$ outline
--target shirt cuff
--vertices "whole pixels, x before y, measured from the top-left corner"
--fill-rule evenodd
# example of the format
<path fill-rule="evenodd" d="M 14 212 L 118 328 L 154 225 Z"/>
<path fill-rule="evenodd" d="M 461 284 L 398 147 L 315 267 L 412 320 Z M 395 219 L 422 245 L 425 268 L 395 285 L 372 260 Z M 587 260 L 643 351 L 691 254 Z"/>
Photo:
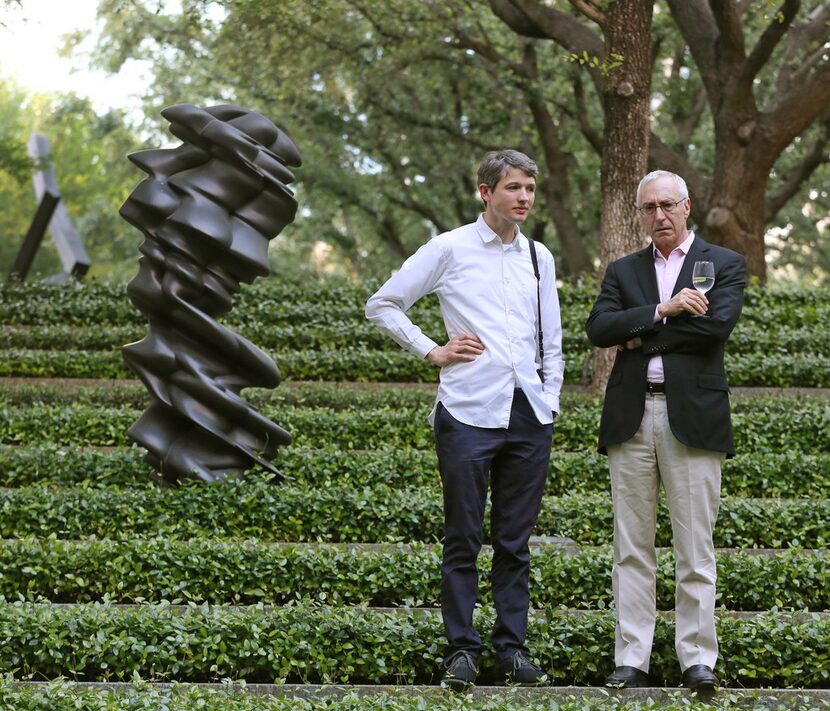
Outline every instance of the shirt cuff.
<path fill-rule="evenodd" d="M 426 358 L 429 352 L 438 346 L 438 344 L 428 337 L 422 334 L 410 346 L 411 351 L 421 358 Z"/>
<path fill-rule="evenodd" d="M 558 414 L 560 405 L 559 400 L 559 396 L 555 394 L 543 390 L 543 396 L 546 402 L 549 406 L 552 413 Z"/>

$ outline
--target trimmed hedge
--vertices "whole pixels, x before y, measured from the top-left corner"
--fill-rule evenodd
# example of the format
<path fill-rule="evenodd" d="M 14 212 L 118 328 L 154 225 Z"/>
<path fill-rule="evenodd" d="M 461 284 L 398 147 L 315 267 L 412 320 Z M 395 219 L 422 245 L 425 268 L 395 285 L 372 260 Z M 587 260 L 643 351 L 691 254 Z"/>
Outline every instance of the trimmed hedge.
<path fill-rule="evenodd" d="M 276 277 L 269 279 L 261 279 L 251 285 L 243 285 L 226 320 L 230 324 L 254 323 L 275 324 L 322 322 L 334 323 L 344 320 L 362 320 L 365 301 L 379 286 L 381 282 L 369 281 L 357 285 L 328 282 L 295 283 Z M 0 285 L 0 322 L 12 325 L 61 324 L 80 325 L 145 323 L 145 318 L 130 303 L 124 285 L 112 285 L 99 282 L 86 282 L 71 285 L 11 284 Z M 771 322 L 793 328 L 817 326 L 830 321 L 830 289 L 776 290 L 752 284 L 746 291 L 741 322 L 757 323 L 766 329 Z M 559 288 L 559 298 L 565 320 L 573 313 L 578 321 L 584 321 L 599 291 L 598 284 L 586 283 L 581 285 L 565 284 Z M 422 323 L 438 322 L 438 300 L 429 296 L 412 308 L 413 315 Z"/>
<path fill-rule="evenodd" d="M 437 368 L 425 360 L 419 360 L 403 350 L 371 350 L 360 346 L 347 349 L 339 349 L 267 352 L 277 364 L 283 377 L 292 380 L 416 383 L 435 383 L 439 377 Z M 69 350 L 57 351 L 8 349 L 0 351 L 0 377 L 103 378 L 121 379 L 135 377 L 118 352 Z M 748 354 L 727 355 L 726 369 L 731 386 L 796 387 L 830 387 L 830 355 L 805 353 L 752 353 Z M 565 385 L 579 385 L 588 380 L 591 362 L 589 352 L 565 353 Z"/>
<path fill-rule="evenodd" d="M 150 539 L 67 541 L 51 539 L 5 540 L 0 548 L 0 598 L 73 603 L 107 600 L 116 603 L 140 602 L 265 604 L 280 605 L 304 598 L 340 605 L 366 604 L 380 607 L 439 606 L 441 546 L 348 547 L 343 545 L 264 544 L 254 541 L 173 540 Z M 830 608 L 830 555 L 825 551 L 792 550 L 769 555 L 727 551 L 718 554 L 718 603 L 729 610 L 794 609 L 824 610 Z M 556 545 L 531 548 L 531 598 L 534 606 L 600 609 L 611 607 L 611 549 L 605 548 L 569 552 Z M 672 554 L 664 550 L 658 557 L 657 602 L 662 611 L 674 608 L 674 563 Z M 485 548 L 479 559 L 480 600 L 490 602 L 491 551 Z"/>
<path fill-rule="evenodd" d="M 438 611 L 386 613 L 368 608 L 325 608 L 303 604 L 275 609 L 195 606 L 175 612 L 163 605 L 126 609 L 96 604 L 60 609 L 17 602 L 0 606 L 0 668 L 39 678 L 128 679 L 136 674 L 143 678 L 200 681 L 243 678 L 250 682 L 353 683 L 435 683 L 442 649 L 442 625 Z M 721 680 L 728 686 L 796 686 L 819 689 L 830 680 L 830 617 L 814 615 L 786 620 L 781 614 L 764 613 L 750 618 L 719 617 L 718 630 L 723 663 L 719 665 Z M 533 616 L 528 627 L 528 644 L 555 684 L 599 684 L 613 664 L 613 614 L 590 613 Z M 657 684 L 678 683 L 672 623 L 662 618 L 657 625 L 650 674 Z M 486 653 L 480 658 L 483 680 L 492 674 L 493 659 Z M 481 629 L 492 625 L 492 611 L 487 607 L 476 615 Z"/>
<path fill-rule="evenodd" d="M 258 408 L 287 406 L 345 411 L 391 408 L 428 411 L 434 402 L 436 389 L 432 384 L 405 384 L 301 381 L 287 382 L 273 389 L 249 388 L 242 391 L 245 399 Z M 76 404 L 103 406 L 129 406 L 141 411 L 149 402 L 149 396 L 145 387 L 136 380 L 93 385 L 85 381 L 66 381 L 58 385 L 49 381 L 0 381 L 0 395 L 6 404 L 14 406 Z M 766 413 L 786 413 L 806 408 L 818 416 L 826 416 L 827 399 L 808 391 L 797 394 L 781 392 L 743 394 L 739 391 L 731 396 L 733 413 L 764 417 Z M 566 389 L 561 394 L 562 413 L 591 412 L 598 420 L 603 399 L 584 390 Z"/>
<path fill-rule="evenodd" d="M 348 411 L 316 407 L 265 404 L 260 410 L 263 414 L 292 433 L 296 444 L 335 445 L 343 449 L 372 449 L 389 446 L 425 449 L 433 447 L 433 432 L 427 421 L 429 406 L 398 406 Z M 141 411 L 130 407 L 98 407 L 78 403 L 72 406 L 0 407 L 0 444 L 54 444 L 107 446 L 131 444 L 125 431 L 140 417 Z M 793 398 L 786 409 L 736 409 L 733 416 L 737 451 L 746 452 L 799 450 L 805 453 L 820 453 L 830 451 L 830 405 L 818 398 Z M 556 421 L 553 445 L 557 450 L 576 451 L 595 448 L 600 409 L 588 403 L 581 406 L 574 403 Z"/>
<path fill-rule="evenodd" d="M 438 378 L 438 369 L 427 361 L 418 359 L 403 350 L 375 351 L 359 346 L 350 349 L 317 351 L 313 350 L 297 351 L 269 352 L 269 356 L 278 364 L 282 377 L 294 380 L 346 381 L 365 382 L 403 382 L 436 383 Z M 67 350 L 62 351 L 24 350 L 0 350 L 0 376 L 7 377 L 92 378 L 124 379 L 136 376 L 125 364 L 119 352 Z M 584 355 L 579 354 L 566 358 L 567 384 L 579 384 Z"/>
<path fill-rule="evenodd" d="M 369 351 L 398 351 L 401 347 L 359 314 L 335 323 L 307 321 L 285 324 L 278 322 L 241 322 L 233 330 L 261 348 L 283 353 L 289 345 L 291 350 L 316 351 L 351 350 L 358 344 Z M 118 351 L 124 345 L 144 338 L 149 333 L 145 324 L 118 325 L 93 323 L 81 326 L 60 323 L 34 326 L 4 326 L 5 348 L 21 350 L 51 350 Z M 786 325 L 771 329 L 765 324 L 739 321 L 728 342 L 729 357 L 737 355 L 782 353 L 791 355 L 808 354 L 830 355 L 830 331 L 804 326 L 793 328 Z M 587 353 L 593 349 L 584 332 L 584 317 L 563 322 L 563 352 L 573 357 Z M 444 327 L 433 324 L 432 336 L 440 340 Z"/>
<path fill-rule="evenodd" d="M 59 391 L 40 386 L 0 387 L 0 441 L 28 447 L 0 446 L 0 482 L 19 489 L 0 492 L 0 536 L 44 536 L 43 540 L 6 540 L 0 550 L 0 596 L 59 601 L 166 600 L 284 604 L 279 610 L 196 607 L 175 612 L 160 604 L 127 611 L 108 604 L 61 608 L 0 602 L 0 670 L 41 678 L 64 674 L 98 679 L 144 677 L 216 681 L 224 676 L 265 681 L 392 682 L 437 681 L 443 641 L 439 615 L 343 607 L 353 602 L 394 606 L 437 605 L 440 548 L 421 545 L 441 538 L 441 502 L 430 428 L 425 421 L 435 390 L 304 385 L 245 393 L 249 402 L 295 434 L 296 444 L 280 450 L 276 463 L 288 479 L 277 487 L 260 471 L 246 481 L 158 490 L 150 482 L 140 449 L 124 449 L 125 433 L 149 399 L 141 385 Z M 827 552 L 820 549 L 830 542 L 830 427 L 830 407 L 818 398 L 737 398 L 733 398 L 739 457 L 724 464 L 724 492 L 770 499 L 725 497 L 716 531 L 716 546 L 791 547 L 775 555 L 719 554 L 719 603 L 731 609 L 830 609 Z M 548 495 L 545 500 L 537 535 L 561 535 L 606 548 L 565 555 L 557 546 L 534 549 L 532 570 L 534 605 L 581 607 L 590 612 L 533 620 L 529 643 L 556 683 L 598 683 L 613 665 L 613 618 L 600 610 L 610 604 L 611 507 L 607 492 L 606 459 L 594 453 L 600 398 L 566 394 L 554 441 L 554 453 Z M 262 281 L 242 293 L 227 322 L 232 329 L 271 350 L 287 379 L 434 381 L 438 372 L 383 338 L 362 317 L 363 302 L 375 286 L 299 285 Z M 144 319 L 119 288 L 93 284 L 79 287 L 0 287 L 0 319 L 24 325 L 6 330 L 0 373 L 132 378 L 114 347 L 146 335 Z M 830 292 L 775 294 L 754 287 L 730 345 L 727 365 L 731 384 L 829 386 Z M 827 616 L 792 619 L 779 612 L 751 619 L 722 618 L 720 674 L 727 684 L 828 687 L 830 628 Z M 589 354 L 581 326 L 598 289 L 589 285 L 563 288 L 568 383 L 579 383 Z M 671 622 L 660 619 L 652 671 L 665 683 L 678 683 Z M 280 541 L 415 541 L 411 547 L 349 550 L 340 545 L 268 545 Z M 673 606 L 672 555 L 659 556 L 658 600 L 662 609 Z M 414 308 L 413 315 L 430 332 L 443 332 L 434 299 Z M 657 544 L 670 546 L 670 526 L 661 506 Z M 113 451 L 81 451 L 82 444 L 120 447 Z M 57 691 L 48 708 L 74 703 Z M 134 701 L 154 708 L 153 691 Z M 489 553 L 482 557 L 482 579 L 489 573 Z M 487 606 L 479 616 L 489 622 L 493 613 Z M 8 702 L 0 681 L 0 708 Z M 485 680 L 493 659 L 484 656 Z"/>
<path fill-rule="evenodd" d="M 325 351 L 354 348 L 357 344 L 370 351 L 398 351 L 401 347 L 362 316 L 359 320 L 348 319 L 334 323 L 299 322 L 294 324 L 243 322 L 231 330 L 262 348 L 277 352 L 286 350 Z M 5 347 L 11 349 L 64 351 L 69 350 L 118 351 L 124 345 L 144 338 L 148 332 L 147 325 L 135 324 L 125 325 L 93 324 L 83 325 L 52 324 L 33 326 L 4 326 Z M 583 352 L 592 349 L 583 332 L 582 325 L 573 323 L 574 328 L 563 333 L 563 350 L 567 353 Z M 786 343 L 792 340 L 798 344 L 804 344 L 807 338 L 813 352 L 824 352 L 824 343 L 808 332 L 799 331 L 800 335 L 780 341 Z M 439 331 L 432 331 L 437 341 L 444 332 L 442 325 Z M 830 351 L 830 341 L 826 350 Z"/>
<path fill-rule="evenodd" d="M 269 351 L 286 378 L 297 380 L 329 380 L 407 382 L 436 382 L 437 368 L 404 352 L 367 322 L 362 312 L 365 301 L 377 284 L 346 285 L 330 283 L 298 284 L 272 279 L 244 288 L 226 319 L 228 327 Z M 74 286 L 10 285 L 0 288 L 0 321 L 10 327 L 0 362 L 0 375 L 12 376 L 132 378 L 118 351 L 121 346 L 146 335 L 145 317 L 130 305 L 123 285 L 88 284 Z M 727 351 L 727 371 L 733 386 L 830 387 L 830 334 L 820 325 L 830 321 L 830 290 L 802 292 L 775 292 L 752 286 L 747 292 L 745 311 Z M 561 288 L 567 384 L 579 384 L 589 377 L 592 351 L 582 328 L 598 289 L 591 285 L 566 285 Z M 435 298 L 429 298 L 413 307 L 412 317 L 440 342 L 444 333 Z M 781 326 L 774 330 L 767 328 L 771 321 Z"/>
<path fill-rule="evenodd" d="M 160 535 L 178 539 L 195 537 L 254 538 L 269 541 L 388 542 L 412 541 L 433 542 L 441 539 L 443 523 L 440 487 L 436 484 L 432 490 L 399 488 L 383 485 L 356 490 L 351 487 L 305 488 L 271 486 L 261 482 L 221 482 L 206 486 L 196 482 L 177 489 L 136 489 L 118 490 L 87 488 L 51 489 L 32 487 L 0 491 L 0 537 L 54 536 L 69 539 L 90 537 L 115 538 L 138 535 Z M 724 497 L 714 535 L 717 547 L 749 547 L 770 548 L 793 547 L 819 548 L 830 543 L 830 499 L 801 500 L 791 499 L 753 499 Z M 558 497 L 545 497 L 536 530 L 537 535 L 565 536 L 583 544 L 604 545 L 611 541 L 613 515 L 610 497 L 577 493 Z M 670 546 L 671 533 L 665 506 L 658 507 L 657 546 Z"/>
<path fill-rule="evenodd" d="M 285 382 L 273 389 L 249 388 L 243 390 L 244 399 L 258 407 L 284 405 L 307 407 L 322 407 L 333 410 L 371 409 L 382 407 L 429 408 L 435 399 L 436 388 L 433 384 L 406 385 L 342 382 L 301 381 L 297 382 Z M 92 384 L 85 381 L 65 381 L 58 385 L 49 381 L 0 381 L 0 395 L 7 404 L 18 406 L 39 405 L 83 404 L 101 406 L 128 406 L 143 410 L 149 402 L 149 392 L 139 381 L 135 380 Z M 600 400 L 583 392 L 564 391 L 561 401 L 578 406 L 599 406 Z"/>
<path fill-rule="evenodd" d="M 421 450 L 384 446 L 371 450 L 344 450 L 329 446 L 293 445 L 280 449 L 274 463 L 291 485 L 315 487 L 346 486 L 362 488 L 385 482 L 408 488 L 434 487 L 438 479 L 437 460 L 433 449 Z M 64 448 L 57 445 L 45 445 L 21 447 L 0 445 L 0 487 L 18 487 L 34 485 L 67 486 L 82 484 L 91 487 L 150 487 L 156 484 L 150 476 L 152 469 L 145 461 L 145 451 L 137 446 L 112 450 Z M 724 495 L 770 498 L 789 498 L 823 497 L 830 488 L 830 453 L 813 454 L 791 451 L 780 453 L 764 452 L 742 455 L 726 460 L 723 466 L 722 491 Z M 601 493 L 610 490 L 607 458 L 594 451 L 572 452 L 556 451 L 551 458 L 546 494 L 557 495 L 576 492 Z M 249 480 L 267 476 L 266 472 L 255 468 L 246 475 Z"/>

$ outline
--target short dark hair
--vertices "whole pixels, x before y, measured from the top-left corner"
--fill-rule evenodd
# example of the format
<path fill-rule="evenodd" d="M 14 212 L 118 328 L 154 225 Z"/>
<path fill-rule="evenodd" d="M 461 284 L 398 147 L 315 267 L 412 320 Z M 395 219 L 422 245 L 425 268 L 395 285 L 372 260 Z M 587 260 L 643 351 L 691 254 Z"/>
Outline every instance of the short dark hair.
<path fill-rule="evenodd" d="M 479 166 L 477 174 L 477 185 L 486 184 L 492 191 L 510 168 L 517 168 L 534 178 L 538 175 L 538 166 L 532 159 L 523 153 L 510 149 L 491 151 L 485 154 Z"/>

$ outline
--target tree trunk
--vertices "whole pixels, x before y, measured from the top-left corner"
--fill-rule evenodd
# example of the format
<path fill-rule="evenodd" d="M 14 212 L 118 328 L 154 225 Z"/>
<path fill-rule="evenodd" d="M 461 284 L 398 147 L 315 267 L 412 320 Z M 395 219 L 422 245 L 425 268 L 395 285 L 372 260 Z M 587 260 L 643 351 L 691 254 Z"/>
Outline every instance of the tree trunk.
<path fill-rule="evenodd" d="M 650 36 L 653 4 L 650 0 L 616 0 L 606 9 L 604 29 L 606 53 L 605 61 L 610 62 L 616 54 L 622 57 L 622 66 L 611 70 L 604 87 L 604 135 L 601 170 L 602 211 L 601 230 L 601 258 L 600 273 L 604 274 L 608 263 L 644 246 L 644 238 L 634 206 L 636 186 L 646 171 L 650 133 L 649 108 L 651 78 L 650 45 L 641 39 Z M 599 393 L 604 391 L 613 362 L 613 351 L 598 349 L 595 357 L 591 391 Z"/>
<path fill-rule="evenodd" d="M 754 190 L 741 189 L 738 183 L 725 179 L 721 182 L 716 179 L 713 185 L 713 192 L 721 188 L 717 195 L 717 202 L 712 204 L 707 211 L 704 238 L 740 253 L 746 258 L 748 275 L 760 278 L 761 283 L 766 283 L 765 241 L 765 192 L 763 188 Z"/>
<path fill-rule="evenodd" d="M 729 114 L 724 113 L 716 122 L 715 163 L 709 193 L 706 197 L 705 223 L 702 227 L 704 238 L 733 250 L 745 256 L 749 275 L 758 276 L 763 283 L 766 279 L 765 244 L 766 190 L 770 171 L 774 162 L 770 157 L 776 155 L 759 135 L 757 114 L 748 106 L 738 117 L 733 103 Z"/>
<path fill-rule="evenodd" d="M 557 273 L 570 276 L 578 275 L 592 272 L 593 266 L 583 236 L 580 231 L 573 210 L 570 185 L 568 181 L 569 168 L 574 158 L 563 150 L 556 125 L 543 99 L 529 91 L 528 101 L 544 151 L 547 173 L 541 187 L 545 195 L 547 212 L 556 230 L 561 250 L 562 259 L 557 268 Z"/>

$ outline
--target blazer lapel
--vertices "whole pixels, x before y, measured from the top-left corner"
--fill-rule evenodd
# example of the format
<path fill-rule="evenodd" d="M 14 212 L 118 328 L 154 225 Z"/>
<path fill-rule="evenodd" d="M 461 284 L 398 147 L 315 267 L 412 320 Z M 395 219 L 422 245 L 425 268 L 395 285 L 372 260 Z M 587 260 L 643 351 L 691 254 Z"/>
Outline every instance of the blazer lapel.
<path fill-rule="evenodd" d="M 650 243 L 649 246 L 637 253 L 638 257 L 635 261 L 635 269 L 637 280 L 643 293 L 644 299 L 643 304 L 659 302 L 659 294 L 654 266 L 653 247 Z"/>

